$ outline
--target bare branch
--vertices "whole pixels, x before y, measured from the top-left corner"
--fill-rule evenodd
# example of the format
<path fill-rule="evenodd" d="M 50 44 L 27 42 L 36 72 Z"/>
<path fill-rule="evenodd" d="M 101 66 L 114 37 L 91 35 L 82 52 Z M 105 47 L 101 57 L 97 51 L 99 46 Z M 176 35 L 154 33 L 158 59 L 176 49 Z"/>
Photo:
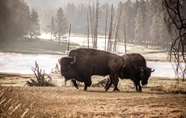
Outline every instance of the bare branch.
<path fill-rule="evenodd" d="M 185 18 L 182 16 L 181 11 L 181 9 L 184 7 L 181 7 L 183 2 L 182 2 L 179 0 L 164 0 L 163 3 L 164 8 L 166 9 L 167 15 L 168 17 L 165 16 L 165 21 L 166 23 L 173 40 L 170 51 L 170 61 L 176 62 L 175 72 L 177 76 L 178 77 L 182 77 L 184 80 L 185 74 L 186 66 L 183 66 L 182 62 L 184 62 L 184 64 L 186 64 L 186 56 L 185 52 L 186 44 L 185 37 L 186 39 L 186 27 Z"/>

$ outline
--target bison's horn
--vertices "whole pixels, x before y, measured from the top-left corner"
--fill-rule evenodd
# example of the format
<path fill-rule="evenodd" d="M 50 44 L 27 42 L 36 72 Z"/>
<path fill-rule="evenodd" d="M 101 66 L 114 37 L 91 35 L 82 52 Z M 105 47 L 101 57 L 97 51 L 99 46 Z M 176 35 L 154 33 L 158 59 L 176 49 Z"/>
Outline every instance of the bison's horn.
<path fill-rule="evenodd" d="M 73 62 L 72 60 L 71 65 L 73 65 L 76 61 L 76 57 L 73 57 Z"/>
<path fill-rule="evenodd" d="M 151 67 L 151 72 L 154 72 L 155 70 L 156 69 L 152 69 Z"/>

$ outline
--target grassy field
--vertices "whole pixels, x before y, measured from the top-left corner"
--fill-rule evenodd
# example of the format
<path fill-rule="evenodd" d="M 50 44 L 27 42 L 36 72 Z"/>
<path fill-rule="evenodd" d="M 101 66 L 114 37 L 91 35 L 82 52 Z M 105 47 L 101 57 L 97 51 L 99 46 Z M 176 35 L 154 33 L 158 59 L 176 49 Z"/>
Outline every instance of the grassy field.
<path fill-rule="evenodd" d="M 65 52 L 67 49 L 67 42 L 61 42 L 59 46 L 59 43 L 57 41 L 49 40 L 33 39 L 19 39 L 21 40 L 8 41 L 10 40 L 3 42 L 1 42 L 0 45 L 0 52 L 8 52 L 19 53 L 36 54 L 61 54 L 65 53 Z M 71 44 L 71 47 L 80 46 L 77 44 Z"/>
<path fill-rule="evenodd" d="M 149 82 L 148 87 L 144 88 L 142 93 L 137 93 L 133 87 L 133 83 L 129 80 L 120 80 L 118 88 L 122 91 L 119 92 L 112 92 L 113 88 L 112 88 L 107 92 L 105 92 L 103 87 L 89 87 L 87 92 L 83 91 L 83 86 L 78 90 L 69 83 L 66 88 L 63 83 L 63 79 L 59 74 L 51 75 L 53 83 L 55 83 L 56 87 L 32 87 L 24 86 L 26 82 L 31 78 L 34 78 L 34 75 L 6 74 L 1 73 L 0 80 L 0 117 L 3 118 L 11 117 L 18 118 L 50 118 L 48 117 L 55 118 L 106 118 L 110 117 L 117 118 L 169 118 L 186 118 L 186 82 L 178 81 L 174 79 L 164 78 L 150 78 Z M 104 78 L 102 77 L 94 76 L 92 79 L 94 83 Z"/>
<path fill-rule="evenodd" d="M 69 81 L 65 86 L 63 77 L 59 74 L 51 74 L 52 79 L 52 83 L 55 84 L 55 87 L 33 87 L 25 86 L 26 82 L 36 78 L 33 74 L 3 73 L 0 73 L 0 118 L 69 118 L 106 118 L 110 117 L 115 118 L 173 118 L 186 118 L 186 82 L 180 80 L 179 82 L 175 79 L 171 78 L 167 78 L 151 77 L 148 86 L 144 88 L 142 93 L 136 92 L 133 86 L 133 83 L 129 80 L 120 80 L 118 87 L 121 91 L 119 92 L 112 92 L 113 88 L 111 88 L 107 93 L 102 86 L 98 87 L 89 87 L 87 92 L 83 91 L 83 82 L 78 90 L 74 87 L 73 87 Z M 64 54 L 67 47 L 65 42 L 60 45 L 56 42 L 36 39 L 28 39 L 26 40 L 17 40 L 13 42 L 8 41 L 0 43 L 0 51 L 3 52 L 25 53 L 40 54 Z M 160 61 L 167 61 L 167 52 L 153 49 L 154 48 L 147 48 L 143 46 L 136 46 L 129 44 L 132 48 L 127 53 L 139 53 L 143 55 L 147 60 Z M 93 84 L 103 79 L 103 77 L 97 76 L 93 76 L 92 78 Z M 76 44 L 72 44 L 70 48 L 80 47 Z"/>

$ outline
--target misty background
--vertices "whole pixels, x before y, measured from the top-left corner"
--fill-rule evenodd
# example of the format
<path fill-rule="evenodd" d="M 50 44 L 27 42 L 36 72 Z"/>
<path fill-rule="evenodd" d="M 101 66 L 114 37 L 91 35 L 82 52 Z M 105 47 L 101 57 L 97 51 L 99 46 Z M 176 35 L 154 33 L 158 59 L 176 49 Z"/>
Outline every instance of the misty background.
<path fill-rule="evenodd" d="M 93 39 L 95 39 L 99 36 L 105 36 L 105 39 L 109 40 L 108 44 L 116 45 L 117 43 L 126 41 L 126 43 L 132 43 L 140 45 L 153 46 L 159 48 L 168 49 L 170 46 L 171 40 L 170 38 L 164 22 L 164 15 L 165 11 L 162 7 L 162 0 L 128 0 L 124 1 L 116 0 L 104 0 L 96 1 L 80 0 L 82 1 L 72 0 L 65 1 L 57 0 L 52 1 L 38 0 L 8 0 L 6 1 L 0 1 L 0 15 L 1 13 L 0 22 L 0 40 L 10 40 L 14 41 L 14 40 L 27 37 L 28 38 L 36 38 L 43 33 L 49 33 L 56 39 L 60 41 L 62 37 L 68 37 L 69 28 L 72 34 L 83 34 L 86 38 L 88 34 L 88 36 Z"/>

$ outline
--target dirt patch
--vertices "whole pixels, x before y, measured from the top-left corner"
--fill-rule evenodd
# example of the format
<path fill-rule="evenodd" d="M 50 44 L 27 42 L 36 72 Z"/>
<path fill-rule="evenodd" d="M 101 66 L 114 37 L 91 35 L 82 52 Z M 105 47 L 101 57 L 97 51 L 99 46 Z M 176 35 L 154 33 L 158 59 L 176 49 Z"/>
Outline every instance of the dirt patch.
<path fill-rule="evenodd" d="M 133 87 L 133 83 L 129 80 L 121 80 L 119 84 L 119 88 L 122 92 L 112 92 L 113 88 L 112 88 L 107 92 L 105 92 L 103 87 L 89 87 L 87 92 L 83 91 L 83 83 L 79 90 L 74 87 L 71 87 L 69 82 L 69 87 L 66 87 L 62 84 L 63 80 L 60 75 L 51 75 L 56 83 L 56 87 L 30 87 L 24 86 L 25 81 L 35 77 L 32 75 L 16 75 L 14 76 L 7 76 L 0 79 L 0 117 L 26 117 L 53 117 L 57 118 L 66 117 L 79 117 L 88 117 L 105 118 L 110 117 L 125 118 L 132 117 L 136 118 L 153 117 L 186 117 L 186 97 L 185 90 L 186 83 L 181 81 L 178 85 L 177 80 L 172 79 L 154 78 L 150 78 L 149 85 L 145 88 L 143 88 L 143 92 L 141 93 L 136 92 Z M 104 78 L 93 76 L 93 83 Z M 171 92 L 177 90 L 177 93 Z"/>

